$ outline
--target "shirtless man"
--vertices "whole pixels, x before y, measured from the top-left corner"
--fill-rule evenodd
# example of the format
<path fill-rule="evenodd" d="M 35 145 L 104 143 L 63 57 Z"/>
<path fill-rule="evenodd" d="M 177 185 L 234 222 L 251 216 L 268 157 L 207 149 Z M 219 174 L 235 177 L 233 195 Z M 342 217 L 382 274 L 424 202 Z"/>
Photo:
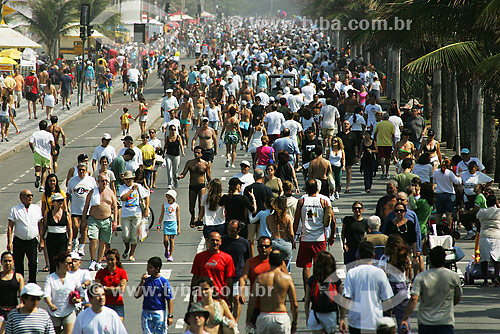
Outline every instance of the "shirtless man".
<path fill-rule="evenodd" d="M 253 89 L 248 86 L 248 84 L 249 84 L 247 80 L 244 80 L 241 88 L 239 92 L 239 96 L 237 100 L 246 101 L 247 103 L 248 104 L 253 102 L 255 97 Z"/>
<path fill-rule="evenodd" d="M 203 116 L 206 106 L 205 93 L 202 91 L 197 89 L 193 98 L 194 108 L 194 115 L 193 117 L 195 121 L 193 123 L 193 130 L 201 126 L 201 120 Z"/>
<path fill-rule="evenodd" d="M 203 149 L 199 146 L 194 147 L 194 154 L 195 158 L 187 161 L 184 168 L 183 172 L 177 176 L 177 179 L 183 179 L 189 171 L 190 175 L 189 190 L 189 211 L 191 215 L 190 227 L 194 228 L 195 216 L 195 209 L 196 201 L 198 201 L 198 207 L 200 210 L 201 204 L 201 199 L 205 192 L 205 182 L 210 182 L 211 178 L 211 171 L 209 163 L 202 159 Z"/>
<path fill-rule="evenodd" d="M 49 75 L 45 67 L 43 67 L 43 69 L 38 73 L 39 85 L 41 94 L 39 96 L 39 100 L 41 103 L 42 109 L 46 108 L 45 107 L 44 102 L 44 88 L 46 87 L 48 79 L 49 79 Z"/>
<path fill-rule="evenodd" d="M 260 313 L 256 321 L 256 334 L 277 333 L 295 333 L 297 328 L 298 305 L 294 283 L 290 275 L 281 271 L 280 267 L 283 261 L 281 251 L 277 249 L 272 251 L 269 257 L 270 270 L 257 276 L 255 283 L 255 287 L 250 297 L 248 312 L 249 315 L 253 314 L 255 301 L 258 297 L 260 300 Z M 285 303 L 288 295 L 291 307 L 292 317 L 291 323 L 287 313 L 287 309 Z M 247 326 L 253 326 L 249 320 L 252 317 L 247 317 Z"/>
<path fill-rule="evenodd" d="M 201 125 L 196 131 L 191 144 L 191 148 L 194 152 L 196 141 L 199 137 L 199 145 L 202 149 L 202 159 L 209 163 L 209 168 L 211 171 L 211 165 L 214 159 L 217 154 L 217 134 L 213 129 L 208 126 L 210 120 L 206 117 L 203 117 L 201 121 Z"/>
<path fill-rule="evenodd" d="M 191 119 L 193 115 L 193 106 L 191 102 L 190 103 L 190 98 L 188 93 L 183 94 L 183 101 L 180 105 L 179 107 L 180 111 L 179 111 L 181 127 L 181 134 L 183 137 L 185 143 L 189 143 L 189 126 L 191 123 Z"/>
<path fill-rule="evenodd" d="M 321 181 L 321 187 L 320 194 L 328 197 L 330 196 L 330 192 L 328 179 L 328 175 L 332 174 L 332 170 L 330 162 L 322 156 L 322 146 L 317 145 L 311 155 L 315 157 L 310 161 L 308 171 L 308 179 L 316 179 Z"/>
<path fill-rule="evenodd" d="M 227 160 L 226 163 L 226 167 L 232 166 L 232 168 L 235 168 L 234 162 L 236 157 L 236 151 L 237 145 L 240 141 L 242 137 L 239 125 L 239 122 L 236 116 L 236 109 L 233 107 L 231 107 L 228 112 L 230 116 L 224 120 L 224 124 L 221 133 L 220 138 L 222 139 L 224 135 L 224 142 L 226 145 L 226 156 Z"/>
<path fill-rule="evenodd" d="M 112 231 L 116 231 L 118 211 L 117 208 L 117 199 L 114 193 L 109 187 L 109 177 L 104 173 L 100 173 L 98 177 L 98 187 L 93 189 L 87 195 L 82 216 L 82 225 L 86 225 L 88 229 L 89 246 L 91 261 L 88 269 L 92 271 L 103 269 L 99 261 L 104 255 L 105 248 L 109 247 L 111 241 Z M 98 243 L 97 260 L 95 256 Z M 89 207 L 91 212 L 87 215 Z M 98 194 L 93 193 L 98 190 Z"/>
<path fill-rule="evenodd" d="M 242 136 L 241 139 L 241 150 L 248 149 L 248 144 L 250 129 L 250 123 L 252 119 L 252 114 L 251 110 L 247 107 L 249 103 L 247 101 L 243 100 L 241 101 L 242 108 L 239 113 L 240 113 L 240 120 L 239 125 Z"/>
<path fill-rule="evenodd" d="M 50 117 L 51 125 L 48 126 L 46 131 L 51 132 L 54 137 L 55 144 L 55 148 L 52 153 L 53 169 L 53 173 L 57 174 L 57 166 L 58 168 L 57 162 L 59 155 L 60 151 L 59 138 L 60 136 L 62 139 L 62 145 L 66 147 L 66 136 L 62 127 L 57 124 L 58 120 L 57 116 L 54 115 Z"/>

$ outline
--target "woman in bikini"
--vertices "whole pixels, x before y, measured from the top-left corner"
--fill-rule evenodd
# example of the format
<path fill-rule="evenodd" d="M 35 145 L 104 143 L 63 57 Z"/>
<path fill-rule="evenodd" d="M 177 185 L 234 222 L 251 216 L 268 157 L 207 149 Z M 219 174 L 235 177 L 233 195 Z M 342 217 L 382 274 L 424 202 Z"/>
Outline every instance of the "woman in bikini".
<path fill-rule="evenodd" d="M 429 153 L 431 163 L 435 169 L 441 164 L 442 160 L 442 155 L 440 150 L 440 146 L 439 142 L 435 138 L 435 132 L 433 129 L 429 129 L 427 133 L 427 139 L 422 140 L 421 147 L 417 155 L 424 153 Z"/>
<path fill-rule="evenodd" d="M 139 98 L 139 106 L 138 108 L 139 112 L 135 119 L 133 120 L 137 121 L 138 118 L 140 118 L 139 122 L 141 131 L 141 135 L 142 134 L 146 133 L 146 125 L 148 118 L 148 111 L 146 101 L 144 97 L 145 96 L 140 95 Z"/>
<path fill-rule="evenodd" d="M 394 160 L 397 167 L 397 171 L 398 173 L 402 172 L 401 165 L 400 167 L 402 161 L 407 158 L 413 159 L 415 156 L 415 147 L 413 143 L 409 141 L 410 135 L 410 131 L 407 129 L 403 129 L 401 136 L 401 140 L 395 144 L 394 155 Z"/>

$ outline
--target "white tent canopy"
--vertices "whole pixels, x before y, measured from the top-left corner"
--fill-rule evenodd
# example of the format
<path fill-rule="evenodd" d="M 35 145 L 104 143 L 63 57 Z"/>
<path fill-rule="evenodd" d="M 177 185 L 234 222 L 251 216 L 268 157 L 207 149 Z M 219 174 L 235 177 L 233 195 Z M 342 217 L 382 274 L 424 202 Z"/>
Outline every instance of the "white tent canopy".
<path fill-rule="evenodd" d="M 169 20 L 172 21 L 192 20 L 194 19 L 194 18 L 186 14 L 182 14 L 182 17 L 180 14 L 176 14 L 169 17 Z"/>
<path fill-rule="evenodd" d="M 26 37 L 20 33 L 10 28 L 4 24 L 0 24 L 0 48 L 28 48 L 26 47 L 35 48 L 41 48 L 41 45 L 37 43 Z"/>
<path fill-rule="evenodd" d="M 214 15 L 209 13 L 210 12 L 203 11 L 205 12 L 202 12 L 200 16 L 203 17 L 209 18 L 213 18 L 215 17 Z"/>

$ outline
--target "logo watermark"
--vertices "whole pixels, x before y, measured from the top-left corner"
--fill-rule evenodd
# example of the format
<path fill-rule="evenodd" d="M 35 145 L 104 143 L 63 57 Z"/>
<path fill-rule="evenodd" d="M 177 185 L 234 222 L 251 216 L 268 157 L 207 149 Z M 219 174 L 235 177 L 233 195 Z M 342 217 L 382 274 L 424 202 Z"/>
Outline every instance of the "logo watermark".
<path fill-rule="evenodd" d="M 412 21 L 411 19 L 406 19 L 406 20 L 395 17 L 391 20 L 379 19 L 360 19 L 362 20 L 350 19 L 345 25 L 340 19 L 331 19 L 331 20 L 320 17 L 316 19 L 311 19 L 303 16 L 301 20 L 304 27 L 309 26 L 317 29 L 321 31 L 333 30 L 334 31 L 354 31 L 358 30 L 367 31 L 369 30 L 374 31 L 397 31 L 410 30 Z"/>

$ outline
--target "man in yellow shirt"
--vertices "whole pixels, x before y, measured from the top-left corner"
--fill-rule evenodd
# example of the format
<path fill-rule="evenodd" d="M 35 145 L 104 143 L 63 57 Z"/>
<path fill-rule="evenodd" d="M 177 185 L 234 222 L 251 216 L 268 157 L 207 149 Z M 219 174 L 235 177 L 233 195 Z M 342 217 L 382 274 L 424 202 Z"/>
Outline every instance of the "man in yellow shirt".
<path fill-rule="evenodd" d="M 136 146 L 141 150 L 143 159 L 143 168 L 145 172 L 145 177 L 146 185 L 151 188 L 151 182 L 152 178 L 151 177 L 154 169 L 156 157 L 155 149 L 152 145 L 148 144 L 149 137 L 147 133 L 143 133 L 141 136 L 142 143 L 140 145 Z"/>
<path fill-rule="evenodd" d="M 378 122 L 375 128 L 374 134 L 374 138 L 378 149 L 378 153 L 379 162 L 381 166 L 382 170 L 382 174 L 381 179 L 387 179 L 389 176 L 390 156 L 391 158 L 393 144 L 395 143 L 395 132 L 394 125 L 388 121 L 389 116 L 386 112 L 382 116 L 382 121 Z"/>

